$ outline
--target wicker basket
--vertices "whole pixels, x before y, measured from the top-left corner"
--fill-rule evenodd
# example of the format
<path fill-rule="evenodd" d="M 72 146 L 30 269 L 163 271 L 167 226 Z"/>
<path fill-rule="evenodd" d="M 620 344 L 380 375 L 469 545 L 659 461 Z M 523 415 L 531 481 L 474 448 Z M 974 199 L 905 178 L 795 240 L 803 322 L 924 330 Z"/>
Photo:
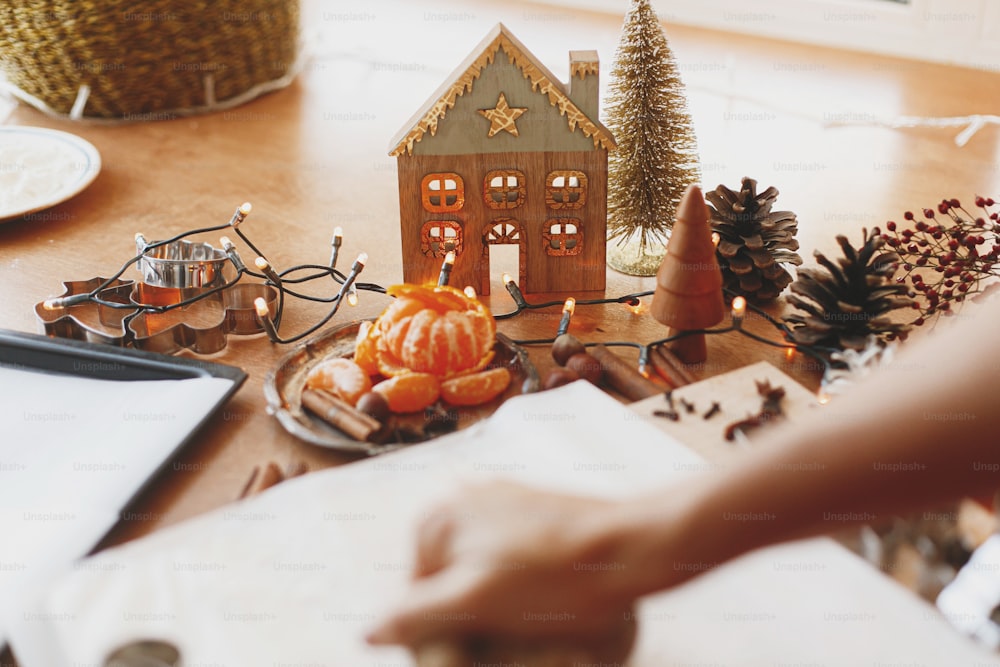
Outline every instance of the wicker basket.
<path fill-rule="evenodd" d="M 144 120 L 230 107 L 289 82 L 294 77 L 300 53 L 298 0 L 156 0 L 140 3 L 129 0 L 1 0 L 0 5 L 0 69 L 6 76 L 8 85 L 18 97 L 50 113 L 74 117 Z"/>

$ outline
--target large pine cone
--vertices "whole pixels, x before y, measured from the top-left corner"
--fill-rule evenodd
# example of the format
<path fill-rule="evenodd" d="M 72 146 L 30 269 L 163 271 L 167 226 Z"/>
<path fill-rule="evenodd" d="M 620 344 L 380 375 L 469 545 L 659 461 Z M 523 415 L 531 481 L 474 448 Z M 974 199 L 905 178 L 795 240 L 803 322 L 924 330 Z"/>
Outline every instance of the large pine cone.
<path fill-rule="evenodd" d="M 797 217 L 793 211 L 771 211 L 779 191 L 771 186 L 758 195 L 756 191 L 757 183 L 754 179 L 744 177 L 739 193 L 721 185 L 707 194 L 713 231 L 719 234 L 720 239 L 717 249 L 717 258 L 723 274 L 726 289 L 758 302 L 774 299 L 792 282 L 792 276 L 781 264 L 801 265 L 803 259 L 795 252 L 800 246 L 794 237 L 797 230 Z"/>
<path fill-rule="evenodd" d="M 799 269 L 797 278 L 791 286 L 792 294 L 787 297 L 789 303 L 804 312 L 788 315 L 784 320 L 792 326 L 788 337 L 798 344 L 826 346 L 841 349 L 863 350 L 870 334 L 884 339 L 903 338 L 911 326 L 893 322 L 887 315 L 894 309 L 912 306 L 914 300 L 907 296 L 907 286 L 892 280 L 900 258 L 894 251 L 878 252 L 885 243 L 877 227 L 870 234 L 863 230 L 864 243 L 860 250 L 854 248 L 845 236 L 836 236 L 844 255 L 835 264 L 818 251 L 813 254 L 821 267 Z"/>

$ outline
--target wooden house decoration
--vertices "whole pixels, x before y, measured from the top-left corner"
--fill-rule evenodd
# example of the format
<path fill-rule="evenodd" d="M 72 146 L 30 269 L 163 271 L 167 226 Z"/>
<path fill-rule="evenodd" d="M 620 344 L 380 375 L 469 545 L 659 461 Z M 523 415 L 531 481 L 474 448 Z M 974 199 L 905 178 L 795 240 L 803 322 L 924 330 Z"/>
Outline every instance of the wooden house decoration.
<path fill-rule="evenodd" d="M 453 285 L 473 285 L 481 295 L 490 293 L 490 249 L 497 244 L 518 245 L 518 284 L 525 293 L 604 290 L 606 274 L 607 152 L 615 147 L 613 136 L 598 120 L 599 68 L 597 51 L 570 51 L 570 82 L 564 85 L 525 48 L 503 24 L 498 24 L 392 140 L 390 155 L 397 157 L 404 281 L 418 284 L 436 280 L 445 254 L 452 249 L 456 256 L 450 279 Z"/>

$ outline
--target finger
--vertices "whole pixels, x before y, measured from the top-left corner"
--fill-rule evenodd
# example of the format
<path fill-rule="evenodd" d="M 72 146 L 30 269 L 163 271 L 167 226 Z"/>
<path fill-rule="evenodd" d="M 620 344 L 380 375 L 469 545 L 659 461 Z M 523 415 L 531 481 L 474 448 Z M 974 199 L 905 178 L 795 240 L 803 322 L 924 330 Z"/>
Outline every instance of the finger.
<path fill-rule="evenodd" d="M 422 578 L 438 572 L 450 562 L 451 545 L 455 529 L 455 523 L 453 515 L 448 510 L 438 510 L 429 515 L 418 528 L 417 535 L 417 550 L 414 574 L 414 578 Z"/>
<path fill-rule="evenodd" d="M 415 647 L 433 639 L 465 636 L 477 628 L 482 621 L 481 614 L 473 603 L 479 574 L 473 570 L 461 570 L 453 568 L 441 573 L 418 581 L 411 588 L 406 598 L 398 608 L 367 633 L 366 640 L 373 644 L 399 644 Z"/>

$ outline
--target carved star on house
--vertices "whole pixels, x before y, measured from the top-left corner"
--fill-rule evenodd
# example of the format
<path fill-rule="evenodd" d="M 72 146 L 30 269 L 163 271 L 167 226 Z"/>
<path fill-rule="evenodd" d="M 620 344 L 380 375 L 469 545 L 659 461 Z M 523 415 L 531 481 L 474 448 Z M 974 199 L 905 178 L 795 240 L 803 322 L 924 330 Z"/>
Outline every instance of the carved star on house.
<path fill-rule="evenodd" d="M 487 137 L 492 137 L 501 131 L 505 130 L 514 136 L 519 136 L 517 127 L 515 121 L 529 109 L 527 108 L 510 107 L 503 92 L 501 92 L 495 107 L 491 109 L 481 109 L 477 111 L 492 123 Z"/>

